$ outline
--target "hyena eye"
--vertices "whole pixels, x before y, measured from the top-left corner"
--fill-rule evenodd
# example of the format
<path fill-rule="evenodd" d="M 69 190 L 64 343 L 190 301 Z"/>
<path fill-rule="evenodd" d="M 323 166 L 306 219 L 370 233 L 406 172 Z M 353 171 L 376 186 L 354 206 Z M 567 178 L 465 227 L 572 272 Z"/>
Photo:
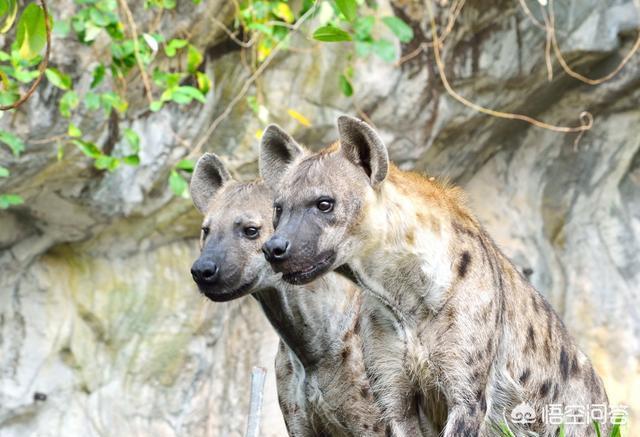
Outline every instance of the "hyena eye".
<path fill-rule="evenodd" d="M 279 222 L 282 211 L 282 207 L 278 205 L 275 205 L 274 208 L 273 221 L 273 225 L 274 229 L 276 228 Z"/>
<path fill-rule="evenodd" d="M 321 212 L 327 213 L 332 211 L 334 206 L 334 200 L 332 199 L 326 198 L 322 198 L 317 201 L 316 206 Z"/>
<path fill-rule="evenodd" d="M 210 231 L 209 227 L 205 226 L 201 228 L 202 232 L 203 239 L 204 237 L 205 239 L 208 235 Z"/>
<path fill-rule="evenodd" d="M 259 235 L 259 228 L 251 226 L 244 228 L 244 232 L 243 230 L 245 236 L 250 239 L 254 239 L 258 237 Z"/>

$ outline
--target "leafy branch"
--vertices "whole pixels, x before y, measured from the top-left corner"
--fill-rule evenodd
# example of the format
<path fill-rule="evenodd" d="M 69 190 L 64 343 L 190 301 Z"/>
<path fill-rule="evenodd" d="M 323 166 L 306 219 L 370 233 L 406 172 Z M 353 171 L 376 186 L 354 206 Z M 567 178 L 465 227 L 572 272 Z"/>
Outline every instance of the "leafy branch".
<path fill-rule="evenodd" d="M 46 46 L 44 57 L 38 68 L 39 74 L 25 94 L 13 103 L 4 105 L 0 105 L 0 110 L 5 111 L 17 108 L 29 99 L 33 94 L 41 82 L 47 68 L 49 60 L 51 48 L 51 24 L 45 0 L 40 0 L 40 7 L 33 4 L 28 5 L 22 15 L 18 24 L 18 28 L 16 41 L 20 49 L 21 55 L 28 60 L 35 57 L 42 50 L 42 46 Z M 1 33 L 5 33 L 11 28 L 17 7 L 16 0 L 2 0 L 0 7 L 0 16 L 8 15 L 7 19 L 1 29 Z M 6 74 L 1 74 L 3 85 L 8 89 L 8 80 Z"/>

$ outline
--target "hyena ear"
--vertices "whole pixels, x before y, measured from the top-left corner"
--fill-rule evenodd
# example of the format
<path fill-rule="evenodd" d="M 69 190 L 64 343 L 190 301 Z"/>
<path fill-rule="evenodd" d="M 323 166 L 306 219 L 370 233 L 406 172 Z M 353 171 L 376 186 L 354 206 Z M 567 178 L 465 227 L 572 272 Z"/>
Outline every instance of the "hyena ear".
<path fill-rule="evenodd" d="M 346 158 L 358 167 L 361 167 L 370 179 L 372 187 L 375 187 L 385 179 L 388 173 L 389 161 L 387 149 L 380 137 L 369 125 L 355 118 L 347 116 L 340 116 L 337 121 L 341 151 Z"/>
<path fill-rule="evenodd" d="M 217 155 L 210 153 L 206 153 L 199 158 L 196 164 L 190 183 L 190 193 L 193 201 L 196 207 L 201 213 L 205 214 L 209 203 L 214 194 L 222 187 L 224 183 L 231 179 L 231 177 L 228 171 Z"/>
<path fill-rule="evenodd" d="M 274 188 L 277 184 L 282 176 L 286 167 L 292 163 L 296 158 L 304 152 L 303 148 L 295 142 L 293 138 L 277 125 L 271 124 L 265 130 L 263 134 L 260 146 L 259 167 L 260 174 L 268 187 Z"/>

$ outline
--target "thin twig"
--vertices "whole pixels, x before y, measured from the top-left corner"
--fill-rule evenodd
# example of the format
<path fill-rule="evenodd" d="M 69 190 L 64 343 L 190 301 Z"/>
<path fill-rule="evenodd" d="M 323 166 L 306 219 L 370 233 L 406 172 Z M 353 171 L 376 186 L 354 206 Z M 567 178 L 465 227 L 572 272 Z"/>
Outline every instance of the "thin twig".
<path fill-rule="evenodd" d="M 395 67 L 398 67 L 409 61 L 427 50 L 433 44 L 426 42 L 421 42 L 416 49 L 398 59 L 394 64 Z"/>
<path fill-rule="evenodd" d="M 225 24 L 218 20 L 214 15 L 208 16 L 212 22 L 222 29 L 233 42 L 240 46 L 244 48 L 248 48 L 252 47 L 255 43 L 255 38 L 251 38 L 248 42 L 243 41 L 237 38 L 236 33 L 232 32 Z"/>
<path fill-rule="evenodd" d="M 593 117 L 589 112 L 583 111 L 580 115 L 580 126 L 570 127 L 552 125 L 535 119 L 529 116 L 520 114 L 510 113 L 489 109 L 472 102 L 460 95 L 451 87 L 446 76 L 444 64 L 441 58 L 440 49 L 440 42 L 438 38 L 434 12 L 432 2 L 434 0 L 430 0 L 426 2 L 431 25 L 431 29 L 435 59 L 440 77 L 446 90 L 449 95 L 464 105 L 479 112 L 498 118 L 523 121 L 535 126 L 553 131 L 566 133 L 571 132 L 581 132 L 591 129 L 593 122 Z"/>
<path fill-rule="evenodd" d="M 235 106 L 245 95 L 251 86 L 269 65 L 279 52 L 286 38 L 278 42 L 267 57 L 247 80 L 243 85 L 240 91 L 229 103 L 225 109 L 209 126 L 201 138 L 196 144 L 187 157 L 192 158 L 198 154 L 208 139 L 215 130 L 229 115 Z M 310 9 L 301 16 L 294 26 L 294 30 L 298 30 L 304 23 L 314 12 L 317 6 L 317 0 Z"/>
<path fill-rule="evenodd" d="M 565 72 L 572 77 L 585 83 L 591 85 L 597 85 L 609 80 L 619 73 L 640 48 L 640 30 L 638 30 L 638 35 L 634 44 L 630 51 L 625 56 L 615 69 L 603 77 L 596 79 L 589 78 L 575 71 L 569 66 L 564 57 L 559 46 L 556 36 L 555 27 L 555 17 L 553 5 L 553 0 L 549 0 L 549 23 L 547 30 L 551 35 L 551 40 L 556 57 Z M 634 0 L 634 4 L 638 13 L 639 18 L 640 16 L 640 3 L 638 0 Z"/>
<path fill-rule="evenodd" d="M 0 106 L 0 111 L 5 111 L 17 108 L 18 107 L 31 97 L 39 85 L 43 78 L 49 62 L 51 47 L 51 33 L 49 17 L 47 6 L 45 0 L 40 0 L 40 3 L 43 10 L 46 34 L 46 44 L 45 55 L 38 68 L 39 72 L 39 76 L 35 80 L 26 93 L 17 101 L 9 105 Z"/>
<path fill-rule="evenodd" d="M 439 37 L 439 40 L 442 44 L 453 29 L 456 21 L 464 5 L 466 0 L 457 0 L 449 9 L 448 17 L 449 17 L 447 25 Z M 422 42 L 417 48 L 408 54 L 402 57 L 395 62 L 394 66 L 398 67 L 419 55 L 419 54 L 424 52 L 433 45 L 433 42 Z"/>
<path fill-rule="evenodd" d="M 526 2 L 526 0 L 518 0 L 520 5 L 522 8 L 525 14 L 536 26 L 542 29 L 546 30 L 546 26 L 542 23 L 536 18 L 535 17 L 529 8 Z"/>
<path fill-rule="evenodd" d="M 375 129 L 377 129 L 376 125 L 373 122 L 366 112 L 363 110 L 355 98 L 353 100 L 353 104 L 356 111 L 362 120 L 363 120 L 373 127 Z"/>
<path fill-rule="evenodd" d="M 545 25 L 546 32 L 545 45 L 545 62 L 547 70 L 547 75 L 548 81 L 553 81 L 553 68 L 551 56 L 552 44 L 552 32 L 549 31 L 550 26 L 550 21 L 544 9 L 544 6 L 540 5 Z"/>
<path fill-rule="evenodd" d="M 125 13 L 133 37 L 134 51 L 135 58 L 139 69 L 146 93 L 149 104 L 153 103 L 153 96 L 150 82 L 145 69 L 140 53 L 137 29 L 132 13 L 125 0 L 119 0 L 120 5 Z"/>
<path fill-rule="evenodd" d="M 43 144 L 47 144 L 60 141 L 65 139 L 69 136 L 66 134 L 59 134 L 61 135 L 57 135 L 40 139 L 34 140 L 30 140 L 29 143 L 34 145 Z"/>

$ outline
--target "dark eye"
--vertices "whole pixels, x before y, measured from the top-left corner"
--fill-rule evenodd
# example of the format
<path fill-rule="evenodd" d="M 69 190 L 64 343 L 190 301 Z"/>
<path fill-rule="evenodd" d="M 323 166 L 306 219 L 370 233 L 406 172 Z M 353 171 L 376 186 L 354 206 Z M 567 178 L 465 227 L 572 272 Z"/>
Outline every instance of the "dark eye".
<path fill-rule="evenodd" d="M 279 222 L 282 211 L 282 207 L 278 205 L 275 205 L 274 208 L 273 221 L 273 225 L 274 229 L 278 227 L 277 226 Z"/>
<path fill-rule="evenodd" d="M 210 231 L 210 228 L 206 226 L 205 226 L 201 228 L 202 232 L 203 238 L 206 238 L 208 235 Z"/>
<path fill-rule="evenodd" d="M 321 212 L 327 213 L 333 210 L 334 203 L 334 199 L 322 198 L 317 201 L 316 206 Z"/>
<path fill-rule="evenodd" d="M 259 233 L 259 228 L 251 226 L 247 226 L 249 227 L 245 227 L 243 232 L 246 237 L 250 239 L 254 239 L 258 237 Z"/>

